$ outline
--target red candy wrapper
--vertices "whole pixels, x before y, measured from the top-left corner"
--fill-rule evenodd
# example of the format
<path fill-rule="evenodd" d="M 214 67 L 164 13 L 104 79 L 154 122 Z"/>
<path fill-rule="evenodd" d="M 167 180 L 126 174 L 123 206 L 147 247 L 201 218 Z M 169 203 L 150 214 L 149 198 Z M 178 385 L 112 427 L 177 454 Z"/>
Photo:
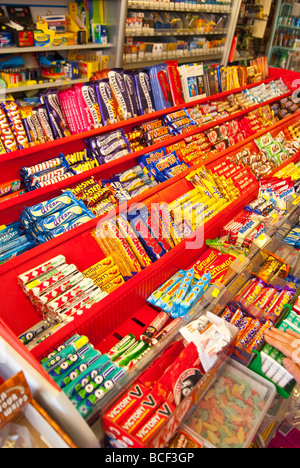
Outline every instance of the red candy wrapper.
<path fill-rule="evenodd" d="M 181 80 L 178 68 L 178 61 L 166 61 L 167 70 L 169 81 L 171 92 L 173 103 L 174 106 L 181 105 L 185 103 L 184 98 L 183 100 L 182 85 Z"/>

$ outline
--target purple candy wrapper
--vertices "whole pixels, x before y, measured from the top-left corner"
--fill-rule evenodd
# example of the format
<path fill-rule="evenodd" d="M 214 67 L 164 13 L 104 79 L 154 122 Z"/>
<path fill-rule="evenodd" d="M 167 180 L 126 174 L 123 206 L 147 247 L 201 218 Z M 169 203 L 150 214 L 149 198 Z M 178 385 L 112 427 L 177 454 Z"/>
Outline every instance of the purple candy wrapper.
<path fill-rule="evenodd" d="M 45 143 L 46 139 L 45 138 L 44 133 L 39 117 L 38 108 L 34 108 L 32 112 L 32 118 L 33 124 L 37 134 L 39 142 L 41 143 Z M 51 132 L 52 134 L 52 131 Z"/>
<path fill-rule="evenodd" d="M 96 82 L 95 83 L 96 90 L 102 119 L 103 125 L 106 126 L 117 122 L 118 121 L 117 117 L 116 110 L 112 94 L 109 82 L 109 79 L 104 79 Z"/>
<path fill-rule="evenodd" d="M 23 123 L 27 136 L 29 143 L 33 145 L 36 145 L 40 143 L 38 137 L 38 136 L 33 120 L 33 116 L 31 115 L 32 116 L 28 116 L 22 119 Z"/>
<path fill-rule="evenodd" d="M 137 96 L 138 100 L 139 113 L 140 115 L 149 114 L 155 112 L 154 101 L 153 96 L 150 79 L 149 74 L 145 71 L 137 71 L 134 76 L 135 80 Z"/>
<path fill-rule="evenodd" d="M 119 69 L 112 69 L 108 74 L 109 83 L 111 88 L 113 98 L 115 102 L 116 109 L 117 115 L 120 121 L 129 119 L 133 117 L 130 101 L 125 83 L 123 74 L 123 70 Z"/>
<path fill-rule="evenodd" d="M 45 105 L 48 113 L 53 134 L 56 139 L 71 136 L 71 133 L 69 129 L 61 108 L 57 88 L 50 88 L 44 93 L 40 96 L 41 103 Z"/>
<path fill-rule="evenodd" d="M 129 102 L 131 108 L 131 112 L 133 116 L 133 117 L 137 117 L 139 115 L 137 97 L 134 76 L 133 72 L 125 70 L 124 70 L 123 74 L 124 80 L 126 86 Z"/>
<path fill-rule="evenodd" d="M 37 113 L 38 119 L 42 128 L 44 137 L 44 141 L 53 141 L 54 137 L 50 123 L 50 122 L 46 107 L 44 104 L 40 104 L 37 108 Z"/>

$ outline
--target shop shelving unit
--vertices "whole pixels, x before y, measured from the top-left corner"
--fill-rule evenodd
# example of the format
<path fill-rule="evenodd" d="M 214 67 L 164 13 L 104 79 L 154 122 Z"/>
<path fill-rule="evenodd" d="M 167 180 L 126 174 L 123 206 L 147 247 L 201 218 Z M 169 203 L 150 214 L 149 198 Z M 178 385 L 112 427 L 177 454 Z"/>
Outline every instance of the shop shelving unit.
<path fill-rule="evenodd" d="M 179 63 L 187 63 L 191 61 L 220 62 L 225 65 L 227 64 L 240 6 L 242 0 L 236 0 L 215 4 L 196 2 L 187 2 L 183 3 L 145 0 L 121 0 L 121 2 L 116 57 L 116 66 L 126 68 L 140 68 L 149 66 L 169 59 L 178 60 Z M 151 30 L 150 34 L 147 30 L 135 31 L 126 30 L 126 19 L 129 11 L 154 11 L 204 13 L 209 13 L 224 14 L 228 15 L 227 24 L 225 28 L 213 30 L 208 32 L 191 30 L 167 30 L 163 31 L 157 30 Z M 220 37 L 226 37 L 226 41 L 224 46 L 208 50 L 197 49 L 196 51 L 178 51 L 175 53 L 164 53 L 157 56 L 156 55 L 138 60 L 134 58 L 130 59 L 124 55 L 123 51 L 127 36 L 144 40 L 148 37 L 158 37 L 165 38 L 171 36 L 182 38 L 186 36 L 187 40 L 192 36 L 211 37 L 215 36 Z"/>
<path fill-rule="evenodd" d="M 97 218 L 82 226 L 19 256 L 0 266 L 2 305 L 0 315 L 0 330 L 2 337 L 9 341 L 31 370 L 25 370 L 34 376 L 37 394 L 41 396 L 46 385 L 52 385 L 57 393 L 57 387 L 42 370 L 38 361 L 52 349 L 76 332 L 87 335 L 96 348 L 104 353 L 128 332 L 141 334 L 156 315 L 157 311 L 149 306 L 146 301 L 151 292 L 162 284 L 180 268 L 186 269 L 207 249 L 202 237 L 196 232 L 175 247 L 160 259 L 142 271 L 89 310 L 87 314 L 75 317 L 73 321 L 66 325 L 30 352 L 18 340 L 18 335 L 40 320 L 36 311 L 24 295 L 17 283 L 17 275 L 59 254 L 65 255 L 69 263 L 73 263 L 82 271 L 103 258 L 103 253 L 90 234 L 101 218 Z M 57 156 L 59 152 L 70 152 L 83 149 L 85 137 L 108 132 L 121 127 L 126 131 L 143 122 L 149 121 L 181 108 L 177 107 L 91 131 L 6 155 L 0 160 L 1 176 L 0 182 L 14 177 L 23 165 L 31 165 Z M 134 166 L 143 151 L 127 155 L 121 159 L 76 176 L 53 186 L 44 188 L 22 195 L 18 198 L 0 204 L 0 225 L 16 220 L 23 208 L 54 197 L 67 187 L 71 187 L 92 175 L 97 179 L 108 178 L 112 175 Z M 185 177 L 190 171 L 195 170 L 195 165 L 183 173 L 159 185 L 153 189 L 130 201 L 128 206 L 120 206 L 119 210 L 123 211 L 138 202 L 149 204 L 153 201 L 169 202 L 189 190 L 191 186 Z M 220 227 L 242 210 L 244 206 L 255 198 L 258 192 L 258 184 L 254 184 L 240 197 L 207 222 L 204 226 L 204 239 L 217 238 Z M 236 145 L 202 162 L 209 168 L 214 166 L 215 162 L 220 160 L 244 147 L 253 144 L 254 138 L 268 131 L 275 134 L 282 128 L 299 119 L 299 111 L 292 116 L 281 121 Z M 122 379 L 103 402 L 103 406 L 109 403 L 143 368 L 138 367 L 136 371 Z M 99 405 L 88 424 L 82 420 L 82 428 L 77 427 L 76 431 L 85 431 L 91 426 L 95 432 L 99 431 Z M 67 407 L 66 411 L 70 411 L 70 419 L 65 418 L 64 428 L 71 437 L 73 429 L 72 408 Z M 286 71 L 283 77 L 287 85 L 291 86 L 298 74 Z M 217 122 L 212 122 L 184 135 L 189 136 L 214 126 Z M 257 107 L 253 107 L 222 120 L 223 122 L 243 115 Z M 282 74 L 281 70 L 271 69 L 271 79 L 278 79 Z M 44 402 L 49 410 L 55 413 L 55 401 Z M 165 143 L 146 148 L 150 151 L 169 144 Z M 232 93 L 232 91 L 212 97 L 213 99 L 222 98 Z M 171 139 L 170 144 L 181 140 L 182 135 Z M 300 159 L 300 154 L 298 153 L 286 163 Z M 188 243 L 194 241 L 195 249 L 187 249 Z M 162 342 L 160 350 L 163 350 L 168 342 Z M 205 98 L 197 102 L 207 102 L 211 98 Z M 153 359 L 157 349 L 148 358 Z"/>
<path fill-rule="evenodd" d="M 283 33 L 291 32 L 292 33 L 300 36 L 300 27 L 286 24 L 285 18 L 288 22 L 290 17 L 291 20 L 300 16 L 300 3 L 295 2 L 285 2 L 282 0 L 277 0 L 274 13 L 267 50 L 268 60 L 271 66 L 274 65 L 273 57 L 277 54 L 282 56 L 282 55 L 286 54 L 286 60 L 280 68 L 291 69 L 290 65 L 293 58 L 294 53 L 299 53 L 299 41 L 296 41 L 295 47 L 273 44 L 276 32 Z"/>
<path fill-rule="evenodd" d="M 110 66 L 114 67 L 115 61 L 117 38 L 117 21 L 120 4 L 120 0 L 115 0 L 112 2 L 108 0 L 104 0 L 104 11 L 107 27 L 108 25 L 108 43 L 105 45 L 92 43 L 73 45 L 38 47 L 6 47 L 0 48 L 0 57 L 6 55 L 18 55 L 28 53 L 54 51 L 59 52 L 63 57 L 67 57 L 68 51 L 76 50 L 81 51 L 86 51 L 90 50 L 94 52 L 101 51 L 103 55 L 109 55 L 110 59 Z M 5 88 L 0 88 L 0 95 L 7 93 L 18 93 L 31 92 L 31 94 L 37 91 L 51 87 L 66 86 L 86 81 L 84 78 L 80 79 L 64 79 L 56 80 L 50 79 L 30 85 L 13 86 Z M 50 4 L 37 0 L 33 0 L 30 4 L 31 12 L 35 22 L 39 14 L 66 14 L 67 10 L 68 0 L 52 0 Z M 8 0 L 2 5 L 27 5 L 24 0 Z"/>

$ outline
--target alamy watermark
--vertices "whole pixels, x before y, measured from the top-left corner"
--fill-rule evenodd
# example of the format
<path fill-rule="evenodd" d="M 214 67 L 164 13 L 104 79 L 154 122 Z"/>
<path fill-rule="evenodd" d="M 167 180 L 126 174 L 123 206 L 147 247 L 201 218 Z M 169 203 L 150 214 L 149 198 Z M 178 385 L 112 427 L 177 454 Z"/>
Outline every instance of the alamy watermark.
<path fill-rule="evenodd" d="M 115 230 L 109 229 L 110 223 L 114 223 L 118 224 L 118 219 L 126 222 L 137 237 L 142 239 L 147 242 L 152 239 L 168 241 L 168 239 L 176 239 L 176 243 L 185 239 L 186 243 L 185 247 L 189 250 L 196 249 L 200 249 L 204 244 L 205 239 L 204 232 L 204 224 L 209 215 L 205 209 L 204 204 L 196 208 L 191 202 L 187 202 L 183 205 L 178 204 L 171 212 L 167 203 L 163 202 L 161 203 L 152 203 L 148 205 L 142 203 L 136 204 L 130 206 L 122 205 L 122 212 L 118 214 L 115 206 L 112 205 L 110 210 L 98 223 L 96 229 L 96 234 L 98 238 L 107 239 L 116 237 Z M 126 238 L 126 233 L 120 229 L 118 230 L 117 235 Z"/>

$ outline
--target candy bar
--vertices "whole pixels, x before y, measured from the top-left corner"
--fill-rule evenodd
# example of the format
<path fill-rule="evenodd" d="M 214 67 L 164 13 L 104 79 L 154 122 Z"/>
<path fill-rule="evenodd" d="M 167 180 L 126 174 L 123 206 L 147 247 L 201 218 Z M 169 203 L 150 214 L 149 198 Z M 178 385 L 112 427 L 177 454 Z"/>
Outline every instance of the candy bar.
<path fill-rule="evenodd" d="M 139 262 L 142 268 L 148 267 L 152 263 L 150 259 L 133 230 L 130 225 L 127 221 L 125 217 L 121 214 L 117 220 L 120 231 L 124 236 L 126 240 Z"/>
<path fill-rule="evenodd" d="M 121 427 L 129 434 L 136 433 L 139 429 L 145 422 L 154 412 L 158 408 L 161 403 L 161 398 L 157 397 L 150 392 L 137 407 L 133 409 L 132 413 L 121 423 Z"/>
<path fill-rule="evenodd" d="M 90 83 L 78 83 L 74 85 L 75 92 L 77 97 L 78 103 L 80 107 L 85 110 L 88 122 L 88 130 L 101 127 L 102 125 L 100 110 L 95 87 L 94 83 L 88 82 Z"/>
<path fill-rule="evenodd" d="M 18 280 L 19 284 L 24 285 L 37 278 L 41 275 L 58 266 L 66 263 L 66 258 L 62 255 L 58 255 L 52 259 L 47 261 L 28 271 L 23 273 L 18 276 Z"/>
<path fill-rule="evenodd" d="M 101 291 L 108 294 L 114 291 L 118 288 L 123 284 L 125 283 L 125 281 L 122 275 L 120 275 L 109 282 L 102 286 L 101 287 Z"/>
<path fill-rule="evenodd" d="M 169 319 L 169 314 L 165 313 L 166 312 L 161 312 L 151 323 L 143 333 L 140 338 L 144 341 L 149 342 L 152 337 L 161 330 L 168 321 Z"/>
<path fill-rule="evenodd" d="M 54 135 L 55 139 L 60 138 L 66 137 L 72 135 L 68 128 L 67 123 L 64 116 L 60 106 L 60 103 L 57 89 L 51 88 L 41 95 L 41 100 L 46 106 L 50 121 L 52 130 Z"/>
<path fill-rule="evenodd" d="M 104 382 L 102 386 L 98 387 L 93 393 L 86 398 L 77 408 L 80 414 L 84 417 L 88 417 L 91 412 L 97 403 L 97 402 L 101 400 L 105 395 L 122 377 L 126 375 L 126 371 L 124 369 L 115 370 Z"/>
<path fill-rule="evenodd" d="M 82 354 L 83 350 L 82 349 L 81 355 L 77 360 L 75 355 L 75 362 L 64 362 L 68 367 L 68 369 L 64 371 L 61 376 L 56 377 L 54 374 L 53 378 L 60 389 L 64 390 L 67 386 L 73 382 L 75 378 L 81 375 L 84 371 L 86 369 L 90 367 L 97 361 L 99 363 L 101 355 L 98 351 L 95 350 L 91 347 L 87 345 L 86 349 L 87 351 L 85 355 Z"/>
<path fill-rule="evenodd" d="M 132 117 L 136 117 L 139 115 L 138 112 L 138 106 L 136 93 L 135 86 L 134 74 L 132 71 L 124 70 L 123 73 L 123 77 L 125 84 L 131 112 Z"/>
<path fill-rule="evenodd" d="M 30 283 L 27 283 L 26 287 L 28 291 L 30 297 L 38 297 L 42 295 L 51 288 L 55 286 L 59 281 L 63 280 L 70 275 L 78 272 L 77 267 L 74 265 L 61 264 L 63 265 L 52 269 L 46 274 L 41 275 L 38 279 Z"/>
<path fill-rule="evenodd" d="M 115 423 L 120 424 L 129 414 L 132 410 L 134 408 L 144 399 L 149 392 L 147 388 L 137 382 L 135 385 L 131 387 L 125 395 L 113 406 L 105 413 L 104 418 Z"/>
<path fill-rule="evenodd" d="M 131 361 L 137 359 L 138 355 L 139 356 L 148 348 L 148 344 L 141 340 L 139 340 L 134 343 L 123 352 L 119 358 L 117 358 L 115 362 L 118 367 L 127 367 Z"/>
<path fill-rule="evenodd" d="M 46 106 L 42 104 L 40 104 L 37 108 L 37 116 L 36 116 L 39 122 L 39 127 L 41 127 L 43 135 L 43 142 L 52 141 L 55 139 L 52 130 L 50 123 L 49 117 L 47 111 Z M 39 136 L 40 131 L 39 129 L 38 134 Z"/>
<path fill-rule="evenodd" d="M 58 168 L 62 165 L 66 170 L 70 167 L 69 166 L 64 157 L 61 153 L 59 157 L 51 159 L 52 160 L 45 161 L 36 165 L 28 167 L 23 167 L 21 171 L 20 170 L 20 175 L 25 179 L 30 176 L 34 174 L 38 174 L 44 171 L 53 169 Z"/>
<path fill-rule="evenodd" d="M 180 326 L 183 324 L 183 320 L 179 317 L 173 320 L 158 333 L 155 334 L 153 338 L 151 338 L 150 342 L 153 346 L 155 345 L 167 335 L 172 332 L 175 328 Z"/>
<path fill-rule="evenodd" d="M 87 130 L 89 125 L 86 113 L 84 107 L 80 106 L 77 97 L 75 89 L 70 87 L 66 89 L 61 89 L 58 91 L 58 95 L 61 108 L 69 129 L 72 135 L 75 134 L 81 133 Z"/>
<path fill-rule="evenodd" d="M 171 415 L 175 409 L 175 406 L 170 404 L 171 403 L 163 402 L 155 412 L 144 425 L 137 430 L 133 435 L 143 443 L 146 443 L 160 427 Z"/>
<path fill-rule="evenodd" d="M 113 69 L 108 72 L 108 76 L 109 82 L 114 100 L 116 104 L 116 110 L 119 120 L 126 120 L 132 118 L 133 116 L 131 109 L 130 101 L 128 95 L 122 70 L 118 69 Z"/>
<path fill-rule="evenodd" d="M 71 271 L 70 274 L 60 279 L 51 287 L 45 291 L 36 298 L 36 304 L 37 308 L 41 311 L 46 310 L 47 304 L 70 289 L 74 287 L 82 281 L 83 281 L 84 277 L 82 273 L 77 271 Z M 71 269 L 69 266 L 69 272 Z"/>
<path fill-rule="evenodd" d="M 84 370 L 77 376 L 67 385 L 63 389 L 64 393 L 70 398 L 80 391 L 81 391 L 84 386 L 90 381 L 98 375 L 103 370 L 111 365 L 110 359 L 106 355 L 102 355 L 86 369 Z"/>
<path fill-rule="evenodd" d="M 56 381 L 60 378 L 71 369 L 75 366 L 77 362 L 88 358 L 88 357 L 93 350 L 93 346 L 88 343 L 84 346 L 81 347 L 78 351 L 66 358 L 61 366 L 59 365 L 57 366 L 53 369 L 49 371 L 49 375 Z"/>
<path fill-rule="evenodd" d="M 107 257 L 90 267 L 82 273 L 88 278 L 89 278 L 93 279 L 99 276 L 114 265 L 113 259 L 111 257 Z"/>
<path fill-rule="evenodd" d="M 155 305 L 161 296 L 166 293 L 176 284 L 183 278 L 185 273 L 184 270 L 181 270 L 174 275 L 159 288 L 152 293 L 148 298 L 147 301 L 154 305 Z"/>
<path fill-rule="evenodd" d="M 80 337 L 68 342 L 65 346 L 61 348 L 56 352 L 54 356 L 53 355 L 48 359 L 41 361 L 42 366 L 48 373 L 58 365 L 63 363 L 65 359 L 72 355 L 88 343 L 88 338 L 85 336 L 80 336 Z"/>
<path fill-rule="evenodd" d="M 56 227 L 55 226 L 52 230 L 48 230 L 43 234 L 38 235 L 37 240 L 43 243 L 54 238 L 59 236 L 76 228 L 77 227 L 81 226 L 89 221 L 94 218 L 94 215 L 90 212 L 91 213 L 87 212 L 73 218 L 71 221 L 62 223 L 60 226 Z"/>
<path fill-rule="evenodd" d="M 87 291 L 95 285 L 91 279 L 84 279 L 69 290 L 52 300 L 46 305 L 45 310 L 51 314 L 56 312 L 60 308 L 64 306 L 75 297 L 82 294 Z"/>
<path fill-rule="evenodd" d="M 104 126 L 112 124 L 117 122 L 117 114 L 110 86 L 108 79 L 104 79 L 95 83 L 95 86 L 101 114 L 102 121 Z"/>
<path fill-rule="evenodd" d="M 95 285 L 96 285 L 101 289 L 105 284 L 110 282 L 115 278 L 121 275 L 117 266 L 114 266 L 108 269 L 99 276 L 97 276 L 94 280 Z"/>
<path fill-rule="evenodd" d="M 149 75 L 146 71 L 137 71 L 134 75 L 137 95 L 138 101 L 138 105 L 139 115 L 149 114 L 155 111 L 151 86 Z"/>

